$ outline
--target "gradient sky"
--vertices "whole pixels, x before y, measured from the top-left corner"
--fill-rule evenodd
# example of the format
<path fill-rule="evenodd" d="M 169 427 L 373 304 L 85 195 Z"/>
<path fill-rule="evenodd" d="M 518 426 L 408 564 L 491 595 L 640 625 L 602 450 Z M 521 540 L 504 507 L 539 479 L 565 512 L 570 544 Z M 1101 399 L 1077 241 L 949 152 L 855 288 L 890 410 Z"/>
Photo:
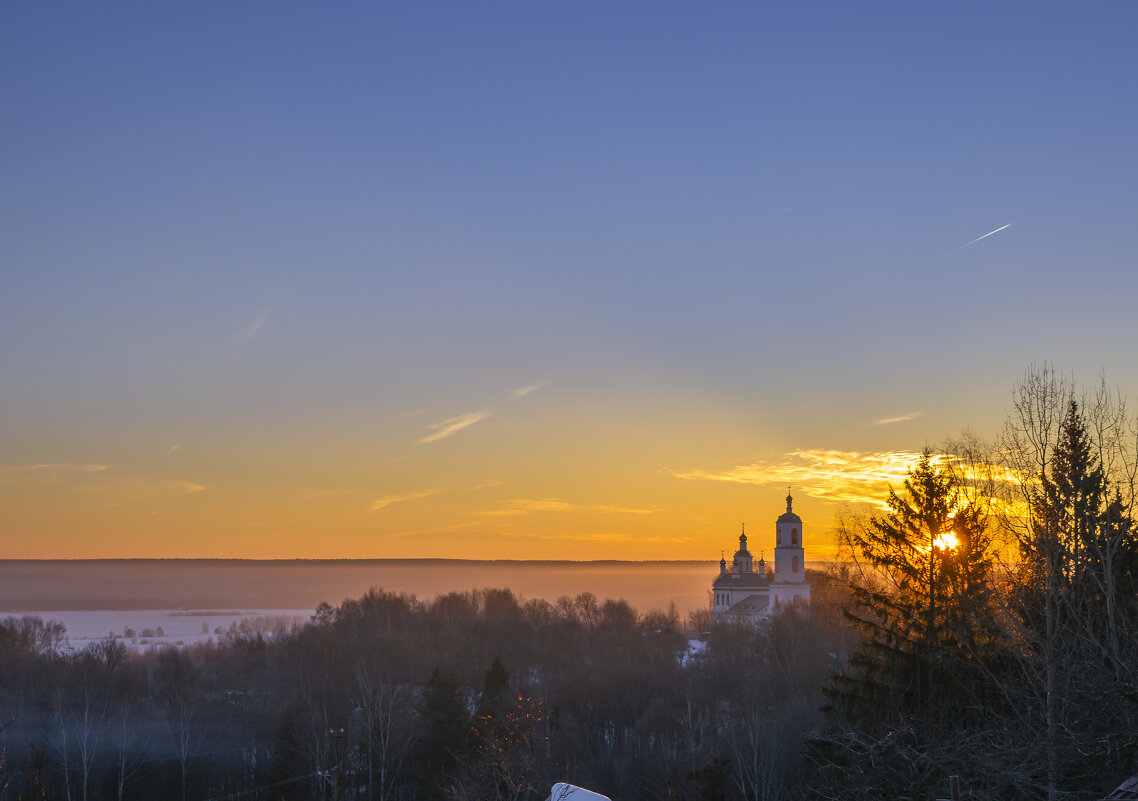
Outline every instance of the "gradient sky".
<path fill-rule="evenodd" d="M 1137 390 L 1138 206 L 1138 5 L 1131 3 L 751 3 L 61 4 L 12 2 L 0 8 L 0 557 L 191 556 L 717 559 L 746 521 L 756 550 L 770 547 L 788 483 L 806 523 L 808 558 L 825 554 L 835 513 L 845 500 L 872 495 L 904 474 L 907 456 L 969 428 L 990 437 L 1003 421 L 1012 384 L 1032 363 Z"/>

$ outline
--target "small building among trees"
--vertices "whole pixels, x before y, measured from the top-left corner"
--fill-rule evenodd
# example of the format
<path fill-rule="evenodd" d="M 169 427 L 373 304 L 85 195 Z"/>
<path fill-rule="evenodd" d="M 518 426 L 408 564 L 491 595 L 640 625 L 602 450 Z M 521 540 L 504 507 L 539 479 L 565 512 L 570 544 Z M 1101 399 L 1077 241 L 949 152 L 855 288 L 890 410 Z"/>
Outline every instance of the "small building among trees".
<path fill-rule="evenodd" d="M 721 558 L 719 574 L 713 582 L 712 620 L 716 623 L 730 623 L 752 624 L 768 616 L 780 606 L 797 603 L 810 603 L 810 584 L 805 580 L 803 526 L 801 518 L 792 509 L 792 496 L 788 494 L 786 511 L 776 522 L 775 562 L 772 574 L 768 575 L 766 562 L 761 556 L 756 564 L 748 547 L 748 539 L 744 528 L 739 537 L 739 548 L 734 555 L 730 570 L 725 558 Z"/>

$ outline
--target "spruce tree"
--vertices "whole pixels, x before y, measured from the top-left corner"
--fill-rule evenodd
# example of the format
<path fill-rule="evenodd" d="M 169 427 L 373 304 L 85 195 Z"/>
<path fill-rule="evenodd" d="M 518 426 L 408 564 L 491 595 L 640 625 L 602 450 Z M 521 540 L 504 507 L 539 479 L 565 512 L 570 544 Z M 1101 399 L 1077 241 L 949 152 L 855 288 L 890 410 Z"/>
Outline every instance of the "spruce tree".
<path fill-rule="evenodd" d="M 934 465 L 927 449 L 904 483 L 903 492 L 890 491 L 887 514 L 841 528 L 843 544 L 858 569 L 851 573 L 851 602 L 845 614 L 864 637 L 846 670 L 834 676 L 827 692 L 831 713 L 872 729 L 892 726 L 901 718 L 927 726 L 936 726 L 946 714 L 956 720 L 960 702 L 979 689 L 969 683 L 979 679 L 970 665 L 983 655 L 996 633 L 987 596 L 994 555 L 985 509 L 966 498 L 959 477 Z"/>
<path fill-rule="evenodd" d="M 833 674 L 824 690 L 829 730 L 807 740 L 808 752 L 821 769 L 818 785 L 832 798 L 876 798 L 903 789 L 912 797 L 931 795 L 962 762 L 959 737 L 969 726 L 982 727 L 998 709 L 997 689 L 991 680 L 999 636 L 990 599 L 994 549 L 984 505 L 969 500 L 962 477 L 935 464 L 927 449 L 899 491 L 890 490 L 887 514 L 844 523 L 838 534 L 848 563 L 850 601 L 844 612 L 863 638 L 844 668 Z"/>
<path fill-rule="evenodd" d="M 1138 750 L 1138 739 L 1129 733 L 1138 721 L 1138 709 L 1134 702 L 1136 656 L 1131 636 L 1138 631 L 1135 599 L 1138 540 L 1120 487 L 1111 483 L 1078 402 L 1069 399 L 1050 461 L 1029 494 L 1030 524 L 1019 540 L 1020 560 L 1014 596 L 1016 618 L 1030 647 L 1030 659 L 1041 686 L 1032 688 L 1042 701 L 1044 773 L 1049 797 L 1059 798 L 1064 788 L 1094 783 L 1103 768 L 1117 761 L 1117 753 Z"/>
<path fill-rule="evenodd" d="M 441 799 L 447 794 L 461 760 L 467 755 L 471 742 L 471 719 L 463 688 L 456 678 L 448 671 L 436 668 L 424 688 L 419 711 L 423 726 L 422 736 L 417 745 L 416 761 L 421 797 L 429 799 Z"/>

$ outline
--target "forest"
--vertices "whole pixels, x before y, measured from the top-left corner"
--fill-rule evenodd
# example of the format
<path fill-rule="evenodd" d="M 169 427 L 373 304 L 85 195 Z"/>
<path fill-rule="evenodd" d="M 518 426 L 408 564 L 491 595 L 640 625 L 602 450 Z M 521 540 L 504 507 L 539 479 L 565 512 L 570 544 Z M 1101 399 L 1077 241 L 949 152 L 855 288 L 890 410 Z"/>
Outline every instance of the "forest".
<path fill-rule="evenodd" d="M 1122 398 L 1102 384 L 1085 391 L 1046 367 L 1029 371 L 1016 386 L 1006 428 L 989 444 L 968 435 L 925 454 L 874 512 L 847 511 L 836 528 L 841 558 L 824 571 L 811 571 L 812 603 L 780 609 L 757 627 L 712 626 L 708 610 L 639 612 L 626 602 L 583 594 L 553 602 L 520 599 L 507 589 L 475 589 L 426 600 L 377 588 L 335 607 L 323 603 L 305 626 L 273 632 L 230 632 L 217 643 L 137 654 L 113 637 L 73 653 L 59 624 L 29 617 L 0 620 L 0 799 L 194 799 L 375 799 L 439 801 L 543 799 L 557 780 L 588 787 L 619 801 L 792 801 L 796 799 L 933 799 L 948 795 L 948 776 L 958 776 L 963 798 L 1098 799 L 1138 771 L 1138 549 L 1133 517 L 1138 432 Z"/>
<path fill-rule="evenodd" d="M 791 787 L 805 770 L 798 747 L 805 732 L 819 722 L 820 687 L 839 657 L 831 650 L 850 634 L 845 622 L 794 609 L 760 630 L 711 630 L 705 650 L 693 650 L 675 613 L 639 614 L 625 602 L 581 595 L 556 602 L 520 601 L 506 588 L 456 592 L 426 602 L 377 589 L 337 607 L 322 606 L 307 626 L 274 634 L 229 632 L 218 644 L 133 655 L 117 640 L 107 640 L 74 655 L 61 651 L 62 631 L 34 617 L 0 622 L 5 753 L 0 772 L 0 798 L 353 799 L 543 798 L 558 779 L 603 789 L 614 798 L 767 797 L 773 787 Z M 707 629 L 708 615 L 694 615 Z"/>

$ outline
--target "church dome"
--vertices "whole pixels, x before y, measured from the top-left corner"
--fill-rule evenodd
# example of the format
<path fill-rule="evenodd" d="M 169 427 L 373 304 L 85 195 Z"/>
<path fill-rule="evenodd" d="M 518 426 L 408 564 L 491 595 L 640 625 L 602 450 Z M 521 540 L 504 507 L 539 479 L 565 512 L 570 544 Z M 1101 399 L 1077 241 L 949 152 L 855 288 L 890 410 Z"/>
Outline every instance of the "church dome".
<path fill-rule="evenodd" d="M 780 516 L 777 522 L 781 523 L 786 522 L 794 522 L 801 523 L 801 519 L 797 514 L 792 511 L 792 497 L 789 493 L 786 498 L 787 504 L 787 511 Z"/>
<path fill-rule="evenodd" d="M 736 561 L 742 558 L 751 559 L 752 555 L 747 548 L 747 537 L 745 533 L 742 533 L 739 538 L 740 545 L 739 550 L 735 553 L 734 557 Z"/>

